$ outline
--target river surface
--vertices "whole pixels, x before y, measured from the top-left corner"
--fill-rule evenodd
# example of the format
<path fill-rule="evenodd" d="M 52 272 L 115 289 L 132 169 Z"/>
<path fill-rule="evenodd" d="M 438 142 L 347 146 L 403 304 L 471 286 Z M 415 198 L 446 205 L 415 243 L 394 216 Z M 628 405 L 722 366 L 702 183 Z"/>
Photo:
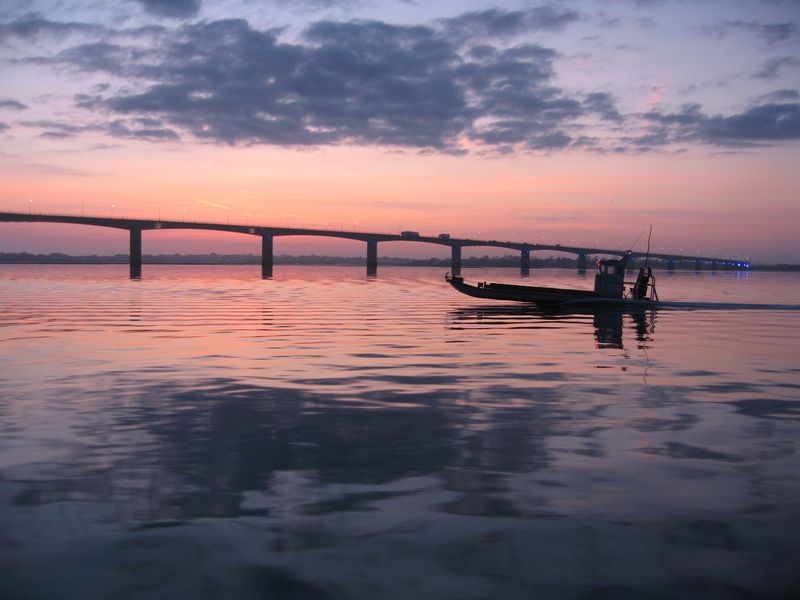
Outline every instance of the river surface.
<path fill-rule="evenodd" d="M 0 599 L 293 599 L 769 598 L 800 596 L 800 273 L 658 273 L 661 299 L 710 302 L 708 309 L 558 315 L 461 296 L 444 283 L 439 269 L 383 268 L 370 280 L 361 268 L 277 266 L 273 280 L 260 280 L 258 266 L 145 266 L 142 281 L 127 280 L 127 266 L 3 266 L 0 274 Z M 528 282 L 590 288 L 592 278 L 569 271 L 533 270 Z M 466 269 L 465 279 L 520 282 L 514 269 Z M 724 303 L 784 305 L 760 309 L 714 308 Z"/>

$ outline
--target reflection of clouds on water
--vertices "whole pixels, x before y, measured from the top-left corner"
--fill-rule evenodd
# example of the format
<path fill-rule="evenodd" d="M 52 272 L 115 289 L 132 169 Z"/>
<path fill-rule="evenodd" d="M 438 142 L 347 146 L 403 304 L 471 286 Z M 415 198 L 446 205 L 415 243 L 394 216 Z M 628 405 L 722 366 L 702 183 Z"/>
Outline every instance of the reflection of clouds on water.
<path fill-rule="evenodd" d="M 375 598 L 682 597 L 693 594 L 706 598 L 777 597 L 797 589 L 798 521 L 798 380 L 793 348 L 798 315 L 742 311 L 546 314 L 526 305 L 456 309 L 464 300 L 443 294 L 441 281 L 385 277 L 367 283 L 333 276 L 251 283 L 249 274 L 220 287 L 218 271 L 188 281 L 183 270 L 172 279 L 120 284 L 35 282 L 5 287 L 0 409 L 0 597 L 111 598 Z"/>
<path fill-rule="evenodd" d="M 105 399 L 105 413 L 83 418 L 74 426 L 81 440 L 90 442 L 69 453 L 47 480 L 34 483 L 17 494 L 15 503 L 29 506 L 101 494 L 135 508 L 131 518 L 148 519 L 147 512 L 174 519 L 270 514 L 242 506 L 243 494 L 249 491 L 269 489 L 277 472 L 305 472 L 320 489 L 338 484 L 379 486 L 398 480 L 425 475 L 439 475 L 442 486 L 472 498 L 502 494 L 505 473 L 530 472 L 547 467 L 550 460 L 546 446 L 547 436 L 558 435 L 557 397 L 549 390 L 540 390 L 538 400 L 512 407 L 506 404 L 520 397 L 519 391 L 498 387 L 482 391 L 487 405 L 480 411 L 460 404 L 458 392 L 446 386 L 415 398 L 406 393 L 387 391 L 375 398 L 366 397 L 351 405 L 346 395 L 310 393 L 301 390 L 251 387 L 220 379 L 202 382 L 190 390 L 174 383 L 142 384 L 134 396 L 129 395 L 138 384 L 120 380 L 118 388 L 129 390 L 127 395 Z M 312 514 L 363 507 L 383 498 L 383 492 L 369 492 L 312 500 L 297 509 Z"/>
<path fill-rule="evenodd" d="M 667 442 L 663 447 L 647 448 L 643 451 L 650 453 L 667 456 L 674 459 L 686 459 L 709 460 L 731 462 L 741 462 L 741 458 L 735 456 L 730 454 L 714 451 L 704 447 L 676 442 Z"/>
<path fill-rule="evenodd" d="M 785 420 L 791 420 L 800 421 L 800 401 L 760 399 L 752 399 L 736 401 L 731 403 L 736 407 L 737 411 L 749 416 Z M 800 384 L 795 388 L 800 390 Z"/>
<path fill-rule="evenodd" d="M 712 598 L 729 598 L 731 590 L 787 590 L 792 582 L 766 573 L 790 573 L 789 557 L 752 562 L 754 556 L 770 556 L 764 539 L 754 534 L 748 511 L 769 515 L 770 528 L 790 528 L 794 518 L 776 503 L 781 471 L 793 464 L 794 447 L 768 455 L 778 469 L 753 462 L 753 453 L 786 438 L 775 430 L 756 430 L 731 453 L 730 442 L 704 436 L 705 423 L 690 402 L 680 402 L 681 388 L 656 388 L 656 394 L 617 410 L 618 397 L 582 406 L 582 389 L 557 378 L 546 388 L 516 388 L 494 384 L 472 391 L 468 404 L 457 380 L 419 383 L 422 390 L 408 402 L 413 384 L 354 402 L 345 387 L 265 388 L 220 378 L 196 382 L 192 387 L 153 379 L 121 376 L 110 387 L 124 393 L 93 392 L 105 411 L 79 414 L 72 422 L 79 437 L 50 469 L 18 467 L 0 485 L 0 490 L 12 490 L 15 503 L 0 519 L 4 539 L 20 547 L 47 538 L 50 552 L 22 562 L 5 559 L 13 568 L 4 585 L 21 596 L 62 588 L 64 598 L 95 598 L 86 587 L 120 597 L 138 590 L 145 597 L 191 598 L 211 589 L 245 599 L 267 597 L 353 598 L 370 589 L 369 597 L 404 598 L 417 589 L 431 596 L 457 591 L 462 598 L 509 597 L 545 588 L 557 596 L 595 595 L 630 587 L 642 594 L 681 594 L 689 576 Z M 752 490 L 731 491 L 709 482 L 730 478 L 741 467 L 753 472 Z M 737 587 L 714 588 L 729 563 L 749 563 L 734 576 Z M 713 518 L 698 518 L 693 506 L 714 506 Z M 619 565 L 638 563 L 646 580 Z"/>

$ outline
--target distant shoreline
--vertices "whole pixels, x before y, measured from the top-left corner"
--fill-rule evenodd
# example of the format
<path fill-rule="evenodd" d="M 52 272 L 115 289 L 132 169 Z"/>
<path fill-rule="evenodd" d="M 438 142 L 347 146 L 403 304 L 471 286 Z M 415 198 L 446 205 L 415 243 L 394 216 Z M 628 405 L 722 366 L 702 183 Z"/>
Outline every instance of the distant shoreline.
<path fill-rule="evenodd" d="M 58 253 L 40 254 L 22 253 L 0 253 L 0 264 L 58 264 L 91 265 L 128 264 L 128 254 L 102 255 L 70 255 Z M 162 265 L 260 265 L 261 261 L 260 255 L 250 254 L 179 254 L 143 255 L 143 264 Z M 274 265 L 299 265 L 363 266 L 366 260 L 364 256 L 344 257 L 317 255 L 279 255 L 274 257 Z M 450 268 L 450 258 L 434 258 L 382 257 L 378 260 L 381 266 L 404 266 Z M 499 257 L 471 257 L 462 259 L 462 267 L 498 267 L 519 268 L 520 260 L 518 256 L 507 255 Z M 531 269 L 552 268 L 578 268 L 578 260 L 566 257 L 553 257 L 543 258 L 531 257 L 530 264 Z M 749 270 L 800 272 L 800 265 L 782 264 L 752 265 Z M 694 265 L 689 262 L 676 265 L 678 270 L 694 270 Z M 651 263 L 654 268 L 667 268 L 664 263 L 655 260 Z M 707 265 L 703 265 L 703 270 L 712 270 Z"/>

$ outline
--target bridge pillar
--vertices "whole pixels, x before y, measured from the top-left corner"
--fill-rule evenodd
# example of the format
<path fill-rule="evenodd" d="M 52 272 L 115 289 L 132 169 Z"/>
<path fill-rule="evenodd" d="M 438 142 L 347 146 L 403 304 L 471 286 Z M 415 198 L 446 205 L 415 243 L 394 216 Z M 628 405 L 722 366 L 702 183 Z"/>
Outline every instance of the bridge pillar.
<path fill-rule="evenodd" d="M 377 240 L 367 240 L 367 275 L 369 276 L 377 274 L 377 248 L 378 244 Z"/>
<path fill-rule="evenodd" d="M 451 245 L 451 274 L 454 276 L 460 275 L 461 271 L 461 246 L 457 245 Z"/>
<path fill-rule="evenodd" d="M 133 279 L 137 279 L 141 277 L 142 254 L 142 230 L 137 228 L 130 229 L 130 247 L 129 256 L 130 278 Z"/>
<path fill-rule="evenodd" d="M 271 278 L 273 274 L 273 235 L 262 235 L 262 243 L 261 264 L 262 278 Z"/>
<path fill-rule="evenodd" d="M 585 275 L 588 265 L 588 259 L 587 254 L 578 254 L 578 272 Z"/>
<path fill-rule="evenodd" d="M 529 275 L 530 267 L 530 250 L 526 248 L 521 250 L 520 265 L 520 271 L 522 275 Z"/>

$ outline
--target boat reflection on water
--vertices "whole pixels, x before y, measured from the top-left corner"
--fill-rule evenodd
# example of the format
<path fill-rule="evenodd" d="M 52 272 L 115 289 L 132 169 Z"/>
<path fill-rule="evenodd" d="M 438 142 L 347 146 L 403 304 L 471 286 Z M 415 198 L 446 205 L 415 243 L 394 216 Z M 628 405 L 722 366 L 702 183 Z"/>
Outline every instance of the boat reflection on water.
<path fill-rule="evenodd" d="M 611 309 L 590 309 L 567 311 L 562 309 L 544 310 L 534 305 L 490 305 L 456 309 L 450 312 L 451 327 L 460 328 L 472 326 L 521 329 L 552 329 L 562 324 L 585 323 L 588 327 L 590 318 L 594 329 L 595 347 L 599 349 L 611 348 L 624 349 L 623 331 L 628 330 L 639 345 L 652 341 L 655 328 L 657 311 L 650 309 L 619 310 Z"/>
<path fill-rule="evenodd" d="M 593 314 L 593 322 L 595 330 L 595 337 L 598 348 L 623 348 L 623 314 L 625 317 L 625 323 L 634 333 L 635 339 L 639 344 L 651 341 L 655 328 L 656 312 L 652 310 L 643 310 L 625 313 L 618 311 L 598 311 Z"/>

